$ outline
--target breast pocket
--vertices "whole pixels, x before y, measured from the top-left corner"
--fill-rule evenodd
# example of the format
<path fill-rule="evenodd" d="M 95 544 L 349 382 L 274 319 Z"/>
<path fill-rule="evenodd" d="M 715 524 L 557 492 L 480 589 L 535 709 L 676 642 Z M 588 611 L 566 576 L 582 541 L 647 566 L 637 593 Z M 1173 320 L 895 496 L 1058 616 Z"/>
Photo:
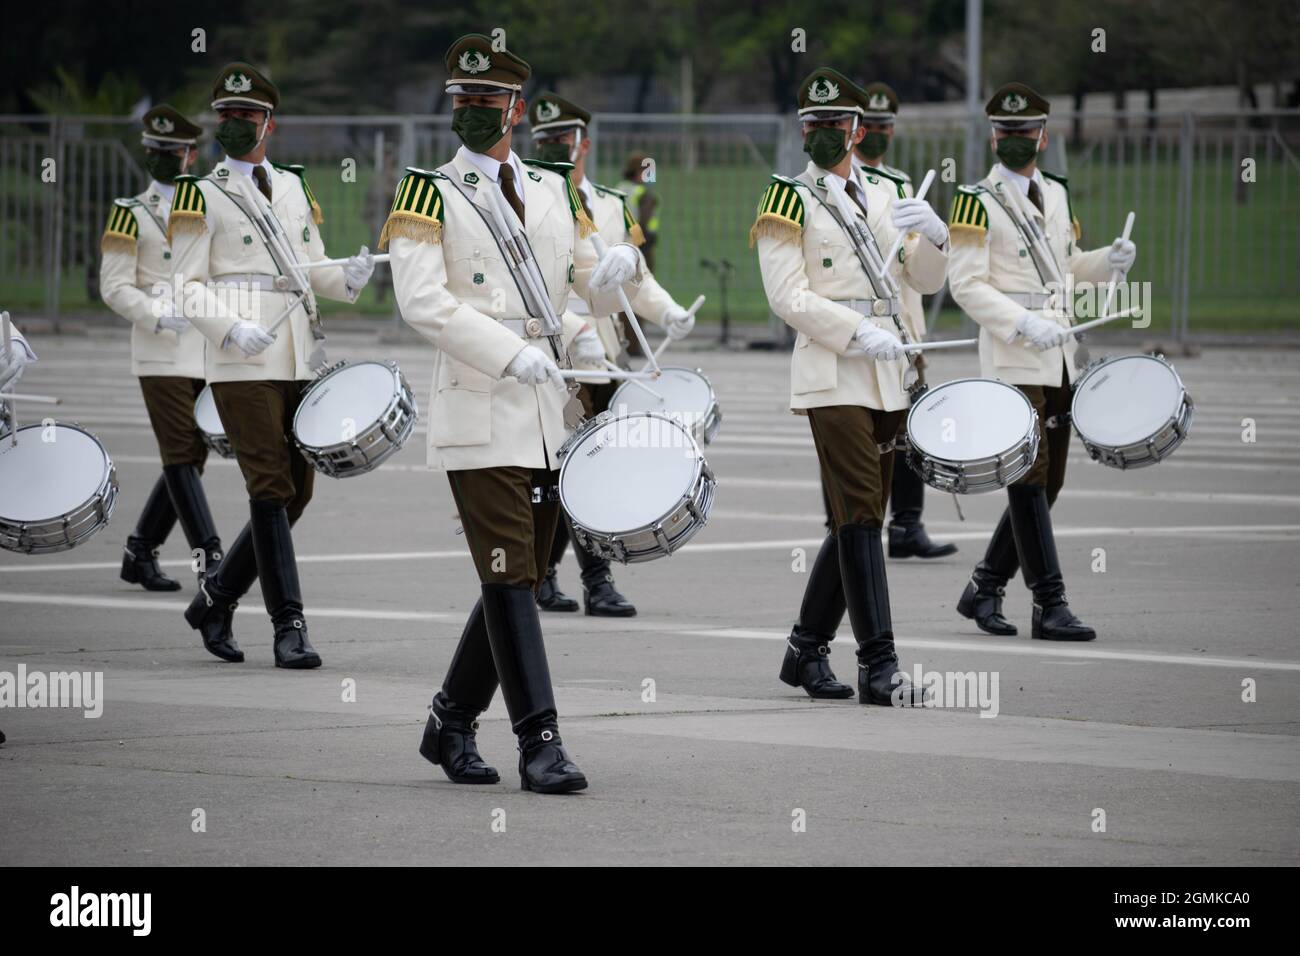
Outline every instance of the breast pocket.
<path fill-rule="evenodd" d="M 479 239 L 452 239 L 444 242 L 449 281 L 452 291 L 462 298 L 489 298 L 488 313 L 507 318 L 505 300 L 514 286 L 505 274 L 505 265 L 498 248 L 493 240 L 487 237 Z M 502 279 L 507 280 L 506 295 L 496 294 L 496 288 L 502 285 Z"/>
<path fill-rule="evenodd" d="M 852 251 L 846 244 L 824 234 L 816 242 L 812 251 L 813 255 L 809 266 L 810 278 L 814 276 L 827 280 L 840 276 L 852 275 L 852 267 L 857 263 Z"/>
<path fill-rule="evenodd" d="M 495 379 L 465 364 L 452 359 L 445 353 L 441 353 L 435 380 L 430 413 L 430 441 L 436 447 L 478 445 L 488 444 L 491 440 L 491 391 Z"/>

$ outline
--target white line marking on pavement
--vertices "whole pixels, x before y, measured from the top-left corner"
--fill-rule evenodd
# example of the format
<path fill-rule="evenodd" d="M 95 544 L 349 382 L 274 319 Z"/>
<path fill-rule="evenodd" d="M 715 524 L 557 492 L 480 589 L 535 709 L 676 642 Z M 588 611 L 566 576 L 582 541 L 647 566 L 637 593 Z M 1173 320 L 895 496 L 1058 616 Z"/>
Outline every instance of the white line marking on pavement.
<path fill-rule="evenodd" d="M 142 610 L 168 612 L 180 617 L 189 603 L 141 598 L 132 598 L 67 595 L 35 595 L 0 592 L 0 603 L 122 610 Z M 416 621 L 439 620 L 464 617 L 456 614 L 433 612 L 415 612 L 367 609 L 313 608 L 310 615 L 326 618 L 371 620 Z M 267 616 L 263 607 L 243 606 L 235 610 L 238 615 Z"/>

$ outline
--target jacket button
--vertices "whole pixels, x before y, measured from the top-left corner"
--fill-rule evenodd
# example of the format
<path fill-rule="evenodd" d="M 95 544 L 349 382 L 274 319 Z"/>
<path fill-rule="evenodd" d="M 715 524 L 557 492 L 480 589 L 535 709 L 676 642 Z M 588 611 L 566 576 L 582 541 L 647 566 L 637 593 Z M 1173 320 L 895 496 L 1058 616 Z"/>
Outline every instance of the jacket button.
<path fill-rule="evenodd" d="M 458 387 L 458 381 L 456 378 L 452 378 L 449 384 L 453 387 Z"/>

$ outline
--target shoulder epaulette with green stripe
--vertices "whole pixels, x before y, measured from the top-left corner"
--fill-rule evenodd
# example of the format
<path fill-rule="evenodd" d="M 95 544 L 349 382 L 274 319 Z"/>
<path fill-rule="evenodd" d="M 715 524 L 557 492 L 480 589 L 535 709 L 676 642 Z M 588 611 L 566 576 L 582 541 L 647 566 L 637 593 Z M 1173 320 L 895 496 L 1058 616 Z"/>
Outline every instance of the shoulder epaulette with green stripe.
<path fill-rule="evenodd" d="M 804 205 L 795 181 L 774 175 L 758 206 L 756 219 L 749 233 L 749 243 L 752 248 L 759 238 L 770 237 L 782 241 L 799 242 L 802 235 L 805 214 Z"/>
<path fill-rule="evenodd" d="M 1079 221 L 1073 214 L 1069 190 L 1068 181 L 1066 177 L 1050 173 L 1044 170 L 1042 173 L 1045 178 L 1060 184 L 1065 189 L 1067 201 L 1067 212 L 1070 217 L 1076 242 L 1081 238 L 1081 226 Z"/>
<path fill-rule="evenodd" d="M 978 194 L 983 191 L 977 187 L 958 186 L 953 202 L 949 222 L 950 234 L 955 238 L 969 238 L 982 240 L 987 231 L 988 225 L 987 212 Z"/>
<path fill-rule="evenodd" d="M 183 175 L 176 178 L 174 195 L 168 221 L 168 242 L 172 241 L 174 235 L 181 233 L 197 234 L 206 231 L 206 201 L 199 184 L 199 178 L 191 175 Z"/>
<path fill-rule="evenodd" d="M 910 180 L 906 173 L 884 165 L 880 167 L 862 166 L 864 172 L 875 173 L 893 182 L 897 188 L 899 198 L 906 198 L 904 187 Z"/>
<path fill-rule="evenodd" d="M 445 213 L 443 199 L 434 180 L 442 177 L 439 173 L 407 166 L 407 174 L 398 184 L 389 216 L 382 229 L 378 248 L 385 249 L 392 238 L 399 237 L 436 244 L 441 242 Z"/>
<path fill-rule="evenodd" d="M 637 246 L 643 245 L 645 241 L 645 236 L 641 226 L 632 214 L 626 203 L 627 193 L 610 187 L 595 183 L 590 183 L 597 194 L 617 199 L 621 203 L 625 230 L 630 241 Z"/>
<path fill-rule="evenodd" d="M 139 225 L 132 208 L 140 204 L 136 199 L 115 199 L 101 241 L 101 252 L 119 251 L 129 253 L 135 252 L 139 234 Z"/>
<path fill-rule="evenodd" d="M 309 186 L 305 177 L 305 167 L 299 164 L 284 164 L 272 163 L 271 165 L 276 169 L 296 175 L 300 181 L 306 198 L 312 211 L 313 221 L 318 225 L 323 224 L 323 213 Z"/>

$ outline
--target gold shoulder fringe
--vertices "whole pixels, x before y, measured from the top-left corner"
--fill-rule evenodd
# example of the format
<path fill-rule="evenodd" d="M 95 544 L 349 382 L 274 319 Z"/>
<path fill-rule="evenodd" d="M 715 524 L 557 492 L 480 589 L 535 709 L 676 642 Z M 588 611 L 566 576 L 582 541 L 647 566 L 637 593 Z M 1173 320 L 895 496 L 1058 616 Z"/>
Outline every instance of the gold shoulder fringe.
<path fill-rule="evenodd" d="M 105 232 L 102 237 L 100 247 L 102 253 L 114 253 L 118 252 L 135 255 L 137 247 L 137 240 L 119 233 L 111 232 Z"/>
<path fill-rule="evenodd" d="M 1073 232 L 1074 238 L 1076 242 L 1081 239 L 1082 233 L 1081 225 L 1077 217 L 1072 219 Z"/>
<path fill-rule="evenodd" d="M 597 231 L 597 227 L 584 210 L 580 208 L 575 211 L 575 218 L 578 228 L 578 234 L 579 238 L 586 238 Z"/>
<path fill-rule="evenodd" d="M 967 224 L 951 223 L 949 225 L 950 238 L 955 242 L 959 240 L 982 241 L 987 231 L 985 227 Z"/>
<path fill-rule="evenodd" d="M 167 235 L 169 244 L 177 234 L 192 235 L 200 235 L 207 231 L 206 215 L 202 212 L 174 211 L 170 215 L 168 223 Z"/>
<path fill-rule="evenodd" d="M 437 220 L 416 214 L 400 211 L 390 214 L 382 229 L 378 246 L 380 250 L 385 250 L 392 238 L 408 238 L 418 242 L 438 244 L 442 241 L 443 224 Z"/>
<path fill-rule="evenodd" d="M 766 213 L 759 216 L 749 232 L 749 247 L 753 248 L 759 238 L 773 238 L 779 241 L 786 241 L 797 244 L 801 241 L 802 229 L 799 225 L 784 217 L 770 213 Z"/>
<path fill-rule="evenodd" d="M 317 201 L 313 198 L 310 203 L 314 223 L 319 226 L 319 225 L 323 224 L 323 213 Z"/>
<path fill-rule="evenodd" d="M 645 235 L 640 224 L 634 222 L 629 229 L 629 236 L 630 240 L 635 246 L 639 247 L 643 245 L 645 241 Z"/>

